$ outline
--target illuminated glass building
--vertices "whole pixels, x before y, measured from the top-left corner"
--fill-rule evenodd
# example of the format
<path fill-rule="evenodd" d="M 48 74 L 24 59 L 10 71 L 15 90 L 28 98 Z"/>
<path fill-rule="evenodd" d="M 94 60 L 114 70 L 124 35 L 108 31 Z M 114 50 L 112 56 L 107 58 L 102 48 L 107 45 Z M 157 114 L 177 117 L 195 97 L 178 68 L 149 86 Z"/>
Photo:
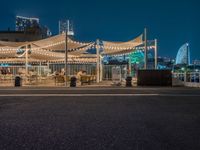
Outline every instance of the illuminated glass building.
<path fill-rule="evenodd" d="M 25 31 L 29 28 L 34 28 L 39 27 L 39 19 L 37 18 L 31 18 L 20 16 L 16 16 L 16 31 Z"/>
<path fill-rule="evenodd" d="M 41 39 L 46 38 L 50 36 L 51 36 L 51 32 L 47 26 L 40 25 L 39 20 L 39 18 L 31 18 L 20 16 L 16 16 L 16 31 L 19 32 L 25 32 L 23 33 L 28 34 L 30 33 L 34 35 L 37 35 L 41 36 Z"/>
<path fill-rule="evenodd" d="M 176 63 L 174 64 L 179 65 L 190 65 L 190 53 L 189 44 L 187 43 L 182 46 L 181 47 L 178 52 L 176 58 Z"/>

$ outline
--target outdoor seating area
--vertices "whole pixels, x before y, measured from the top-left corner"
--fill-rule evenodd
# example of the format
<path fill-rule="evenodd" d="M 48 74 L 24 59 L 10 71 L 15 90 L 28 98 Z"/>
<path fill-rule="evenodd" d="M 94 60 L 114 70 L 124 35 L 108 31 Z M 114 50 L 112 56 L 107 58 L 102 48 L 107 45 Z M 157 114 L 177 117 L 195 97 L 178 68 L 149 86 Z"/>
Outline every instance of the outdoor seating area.
<path fill-rule="evenodd" d="M 12 74 L 9 74 L 3 75 L 1 73 L 0 77 L 0 81 L 1 85 L 3 83 L 11 83 L 13 81 L 14 77 Z"/>
<path fill-rule="evenodd" d="M 64 75 L 57 75 L 54 77 L 55 83 L 55 85 L 64 85 L 65 81 L 67 82 L 68 84 L 70 81 L 70 76 L 65 77 Z M 66 80 L 67 80 L 68 81 L 66 81 Z"/>
<path fill-rule="evenodd" d="M 147 43 L 147 41 L 143 41 L 144 34 L 141 34 L 135 38 L 126 42 L 101 41 L 97 40 L 92 42 L 82 42 L 76 41 L 70 37 L 65 33 L 61 34 L 44 39 L 36 41 L 28 42 L 10 42 L 0 41 L 0 63 L 3 69 L 3 73 L 0 77 L 1 82 L 0 84 L 4 86 L 8 84 L 12 86 L 14 82 L 16 75 L 20 77 L 22 81 L 22 86 L 68 86 L 71 81 L 71 77 L 76 77 L 76 82 L 78 86 L 82 86 L 86 85 L 97 84 L 104 80 L 108 81 L 112 81 L 115 74 L 120 83 L 123 79 L 125 80 L 128 74 L 127 70 L 131 71 L 131 61 L 127 64 L 122 65 L 114 64 L 109 66 L 104 64 L 104 59 L 107 56 L 116 56 L 120 55 L 124 56 L 138 50 L 145 50 L 144 43 Z M 155 41 L 150 43 L 149 48 L 153 48 L 157 51 L 157 41 L 153 40 Z M 113 67 L 117 67 L 122 68 L 113 75 Z M 157 62 L 157 54 L 155 57 Z"/>
<path fill-rule="evenodd" d="M 54 77 L 42 77 L 34 76 L 30 77 L 20 76 L 16 76 L 16 77 L 20 77 L 22 84 L 21 82 L 21 86 L 55 86 L 65 86 L 65 84 L 66 78 L 64 76 L 58 75 Z M 81 78 L 80 80 L 76 80 L 77 86 L 92 85 L 90 84 L 96 83 L 96 76 L 92 75 L 84 75 L 86 76 L 81 76 Z M 15 81 L 15 76 L 1 76 L 0 79 L 0 86 L 14 86 Z M 71 78 L 74 77 L 77 79 L 75 76 L 68 76 L 67 79 L 67 86 L 69 86 L 71 81 Z"/>

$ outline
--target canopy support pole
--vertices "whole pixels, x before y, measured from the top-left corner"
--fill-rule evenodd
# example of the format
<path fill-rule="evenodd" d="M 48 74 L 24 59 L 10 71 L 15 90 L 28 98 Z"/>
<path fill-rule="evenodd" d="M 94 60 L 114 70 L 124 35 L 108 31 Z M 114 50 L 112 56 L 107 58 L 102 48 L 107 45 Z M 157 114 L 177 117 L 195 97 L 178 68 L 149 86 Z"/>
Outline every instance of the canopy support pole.
<path fill-rule="evenodd" d="M 101 54 L 100 56 L 100 82 L 102 82 L 103 78 L 103 66 L 102 62 L 103 58 Z"/>
<path fill-rule="evenodd" d="M 144 31 L 144 43 L 145 47 L 144 52 L 145 56 L 144 57 L 144 63 L 145 61 L 144 67 L 145 71 L 147 68 L 147 64 L 148 60 L 147 53 L 147 28 L 145 28 Z"/>
<path fill-rule="evenodd" d="M 40 62 L 39 67 L 39 74 L 41 77 L 42 68 L 41 70 L 42 64 L 41 60 Z"/>
<path fill-rule="evenodd" d="M 155 39 L 155 69 L 157 69 L 158 59 L 158 46 L 157 39 Z"/>
<path fill-rule="evenodd" d="M 68 68 L 68 33 L 66 30 L 65 37 L 65 70 L 64 68 L 65 74 L 65 87 L 67 87 L 67 83 L 68 71 L 67 66 Z"/>
<path fill-rule="evenodd" d="M 50 69 L 50 65 L 48 60 L 47 65 L 47 69 L 49 70 Z"/>
<path fill-rule="evenodd" d="M 128 66 L 129 64 L 128 68 L 129 72 L 129 76 L 131 76 L 131 71 L 132 73 L 131 66 L 131 58 L 129 54 L 129 61 Z"/>
<path fill-rule="evenodd" d="M 25 66 L 26 70 L 26 75 L 28 75 L 28 46 L 26 44 L 26 50 L 25 48 L 26 52 L 25 58 L 26 60 Z"/>
<path fill-rule="evenodd" d="M 99 39 L 97 39 L 96 44 L 97 44 L 96 47 L 97 63 L 96 66 L 96 70 L 97 74 L 95 75 L 97 75 L 96 82 L 99 83 L 100 81 L 100 55 L 99 51 L 100 49 L 99 45 L 100 45 Z"/>

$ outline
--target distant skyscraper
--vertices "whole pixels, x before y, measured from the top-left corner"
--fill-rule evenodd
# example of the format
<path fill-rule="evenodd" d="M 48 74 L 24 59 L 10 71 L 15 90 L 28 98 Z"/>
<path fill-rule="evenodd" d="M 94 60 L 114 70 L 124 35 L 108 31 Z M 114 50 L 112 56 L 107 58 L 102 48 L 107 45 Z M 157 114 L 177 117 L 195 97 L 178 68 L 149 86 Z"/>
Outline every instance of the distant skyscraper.
<path fill-rule="evenodd" d="M 45 38 L 51 36 L 51 32 L 47 26 L 44 26 L 39 23 L 39 18 L 31 18 L 20 16 L 16 16 L 16 31 L 22 31 L 27 33 L 28 32 L 33 34 L 37 34 L 41 36 L 43 38 Z"/>
<path fill-rule="evenodd" d="M 176 59 L 176 65 L 182 65 L 180 64 L 190 65 L 190 53 L 189 44 L 187 43 L 183 45 L 182 45 L 177 54 Z"/>
<path fill-rule="evenodd" d="M 196 65 L 200 65 L 200 60 L 197 59 L 193 61 L 193 64 Z"/>
<path fill-rule="evenodd" d="M 24 31 L 29 28 L 39 27 L 39 18 L 31 18 L 20 16 L 16 16 L 16 31 Z"/>
<path fill-rule="evenodd" d="M 69 36 L 70 35 L 73 36 L 74 35 L 73 28 L 72 22 L 71 24 L 69 20 L 60 20 L 59 23 L 59 34 L 61 34 L 67 32 Z"/>

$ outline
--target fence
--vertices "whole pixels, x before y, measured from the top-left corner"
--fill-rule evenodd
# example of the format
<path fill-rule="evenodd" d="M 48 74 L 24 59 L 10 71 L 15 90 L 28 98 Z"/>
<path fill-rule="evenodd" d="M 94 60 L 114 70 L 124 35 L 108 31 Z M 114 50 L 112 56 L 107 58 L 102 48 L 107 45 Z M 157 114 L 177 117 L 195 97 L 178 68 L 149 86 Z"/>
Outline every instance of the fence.
<path fill-rule="evenodd" d="M 200 79 L 199 81 L 200 77 L 200 73 L 198 72 L 193 72 L 189 73 L 173 73 L 173 77 L 179 79 L 181 81 L 185 82 L 200 83 Z"/>
<path fill-rule="evenodd" d="M 0 67 L 0 86 L 13 86 L 14 80 L 16 75 L 20 75 L 22 77 L 24 85 L 33 85 L 31 84 L 38 85 L 47 85 L 45 86 L 51 85 L 55 85 L 54 78 L 53 78 L 55 75 L 55 72 L 57 72 L 56 74 L 60 74 L 64 73 L 62 72 L 65 66 L 63 65 L 65 64 L 48 64 L 50 65 L 45 64 L 43 65 L 37 66 L 32 65 L 28 66 L 28 74 L 26 74 L 26 67 L 24 66 L 8 66 Z M 88 75 L 96 75 L 96 65 L 94 64 L 69 64 L 68 67 L 69 76 L 72 76 L 77 75 L 78 72 L 83 70 L 87 72 L 85 73 Z"/>
<path fill-rule="evenodd" d="M 69 64 L 67 70 L 68 68 L 69 75 L 76 75 L 79 71 L 83 70 L 86 71 L 87 74 L 92 75 L 96 75 L 96 65 L 94 64 Z M 61 70 L 65 67 L 64 64 L 50 64 L 50 66 L 49 67 L 52 72 L 58 71 L 56 72 L 61 72 Z"/>
<path fill-rule="evenodd" d="M 173 73 L 173 78 L 178 80 L 181 81 L 184 86 L 193 87 L 200 87 L 200 72 L 191 72 L 189 73 Z"/>
<path fill-rule="evenodd" d="M 127 76 L 127 72 L 128 68 L 127 70 L 127 65 L 103 65 L 103 71 L 102 69 L 103 73 L 103 80 L 112 80 L 112 68 L 115 67 L 120 67 L 121 69 L 122 80 L 123 78 L 124 80 Z"/>

